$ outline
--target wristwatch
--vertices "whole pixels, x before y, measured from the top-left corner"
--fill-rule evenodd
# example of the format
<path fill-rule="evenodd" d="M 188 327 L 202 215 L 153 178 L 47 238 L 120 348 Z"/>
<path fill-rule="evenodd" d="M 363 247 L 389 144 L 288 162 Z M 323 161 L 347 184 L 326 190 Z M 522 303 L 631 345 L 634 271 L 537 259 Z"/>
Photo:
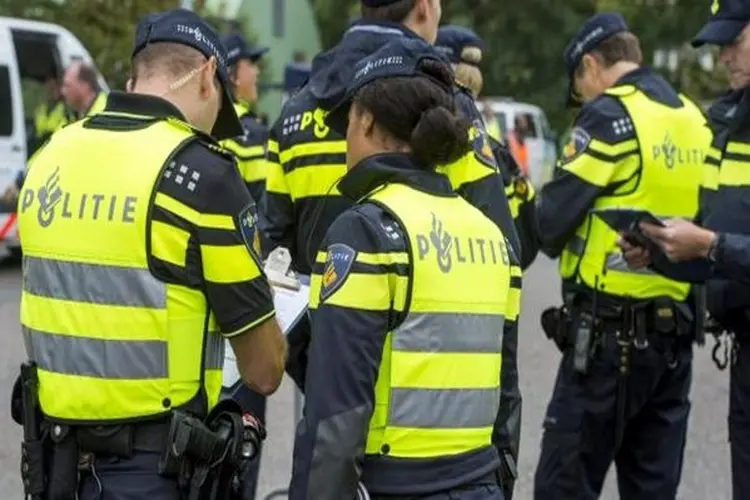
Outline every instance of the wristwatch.
<path fill-rule="evenodd" d="M 723 234 L 717 234 L 712 240 L 709 246 L 707 254 L 707 258 L 711 263 L 715 263 L 716 261 L 718 249 L 721 244 L 723 240 Z"/>

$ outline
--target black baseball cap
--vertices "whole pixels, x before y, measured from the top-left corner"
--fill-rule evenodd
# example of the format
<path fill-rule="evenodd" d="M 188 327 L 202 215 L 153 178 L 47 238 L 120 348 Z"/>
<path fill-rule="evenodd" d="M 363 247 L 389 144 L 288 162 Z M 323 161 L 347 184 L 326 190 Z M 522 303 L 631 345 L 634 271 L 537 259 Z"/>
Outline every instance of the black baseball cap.
<path fill-rule="evenodd" d="M 692 41 L 693 47 L 699 47 L 706 44 L 722 46 L 727 45 L 735 41 L 744 28 L 750 21 L 750 1 L 746 0 L 710 0 L 710 10 L 711 14 L 708 21 Z"/>
<path fill-rule="evenodd" d="M 458 64 L 463 62 L 469 64 L 475 64 L 472 62 L 461 61 L 461 55 L 464 49 L 468 47 L 476 47 L 483 51 L 485 50 L 485 45 L 481 38 L 472 30 L 463 26 L 453 25 L 448 25 L 439 28 L 436 42 L 435 43 L 435 49 L 447 58 L 451 63 Z"/>
<path fill-rule="evenodd" d="M 452 75 L 452 71 L 448 64 L 431 45 L 421 39 L 399 37 L 382 47 L 375 53 L 359 61 L 355 66 L 353 75 L 347 87 L 345 95 L 341 101 L 334 106 L 326 116 L 325 121 L 328 126 L 339 134 L 346 135 L 348 124 L 348 114 L 354 97 L 360 89 L 378 79 L 398 77 L 412 77 L 423 76 L 428 78 L 445 89 L 447 93 L 452 94 L 452 81 L 444 82 L 425 72 L 420 69 L 420 63 L 428 58 L 445 65 L 448 70 Z"/>
<path fill-rule="evenodd" d="M 132 57 L 134 57 L 149 44 L 162 42 L 182 44 L 194 48 L 203 54 L 206 58 L 215 57 L 217 62 L 217 74 L 222 90 L 222 101 L 217 120 L 211 133 L 218 140 L 234 137 L 242 135 L 243 130 L 233 106 L 231 86 L 226 67 L 227 62 L 226 52 L 218 34 L 205 20 L 190 10 L 182 9 L 175 9 L 169 11 L 149 14 L 140 20 L 137 26 Z"/>
<path fill-rule="evenodd" d="M 627 23 L 621 14 L 613 12 L 603 12 L 590 17 L 579 30 L 566 47 L 563 54 L 565 66 L 569 81 L 567 97 L 569 106 L 576 103 L 573 93 L 574 85 L 574 74 L 585 54 L 593 50 L 601 43 L 615 34 L 628 31 Z"/>
<path fill-rule="evenodd" d="M 247 59 L 256 62 L 261 58 L 269 51 L 269 47 L 251 46 L 243 36 L 239 34 L 231 34 L 222 38 L 222 42 L 226 50 L 227 56 L 226 62 L 228 66 L 232 66 L 242 59 Z"/>

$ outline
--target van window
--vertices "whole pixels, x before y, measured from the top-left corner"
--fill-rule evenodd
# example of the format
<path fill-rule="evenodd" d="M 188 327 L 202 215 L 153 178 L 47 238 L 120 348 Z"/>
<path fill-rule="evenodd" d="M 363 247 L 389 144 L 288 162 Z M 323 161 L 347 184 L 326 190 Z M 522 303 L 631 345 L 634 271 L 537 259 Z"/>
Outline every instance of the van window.
<path fill-rule="evenodd" d="M 497 120 L 500 127 L 502 138 L 507 136 L 508 127 L 507 116 L 505 112 L 498 112 L 494 114 Z"/>
<path fill-rule="evenodd" d="M 7 137 L 11 136 L 13 132 L 13 106 L 11 94 L 11 85 L 9 67 L 0 64 L 0 136 Z"/>
<path fill-rule="evenodd" d="M 536 121 L 533 114 L 529 113 L 517 113 L 515 118 L 517 119 L 521 117 L 525 118 L 528 124 L 528 128 L 527 132 L 526 137 L 533 138 L 539 138 L 539 133 Z M 512 127 L 515 128 L 515 121 Z"/>

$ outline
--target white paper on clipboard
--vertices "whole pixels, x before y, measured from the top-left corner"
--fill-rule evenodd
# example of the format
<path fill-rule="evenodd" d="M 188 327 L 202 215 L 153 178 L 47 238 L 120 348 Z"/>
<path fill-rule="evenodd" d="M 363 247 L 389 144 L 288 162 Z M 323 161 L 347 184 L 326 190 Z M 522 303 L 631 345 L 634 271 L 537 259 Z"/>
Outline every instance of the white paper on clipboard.
<path fill-rule="evenodd" d="M 289 331 L 299 320 L 307 310 L 309 299 L 309 286 L 305 285 L 301 285 L 299 290 L 296 291 L 285 288 L 274 286 L 274 303 L 276 311 L 276 319 L 285 335 L 290 332 Z M 230 388 L 239 381 L 240 377 L 236 362 L 236 357 L 228 341 L 225 341 L 225 353 L 223 373 L 223 387 Z"/>

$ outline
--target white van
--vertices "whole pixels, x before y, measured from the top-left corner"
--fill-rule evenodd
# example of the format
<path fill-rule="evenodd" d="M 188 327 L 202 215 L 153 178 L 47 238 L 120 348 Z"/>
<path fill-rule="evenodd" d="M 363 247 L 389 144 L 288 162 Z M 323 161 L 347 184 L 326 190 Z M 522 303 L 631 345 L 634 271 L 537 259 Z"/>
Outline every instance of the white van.
<path fill-rule="evenodd" d="M 486 97 L 476 103 L 481 113 L 486 102 L 490 103 L 492 109 L 500 126 L 503 137 L 507 137 L 508 132 L 513 129 L 516 116 L 525 115 L 531 126 L 530 134 L 526 139 L 529 157 L 529 176 L 533 185 L 538 188 L 550 179 L 557 157 L 557 139 L 550 127 L 544 111 L 536 105 L 515 101 L 511 98 L 501 97 Z"/>
<path fill-rule="evenodd" d="M 4 17 L 0 17 L 0 197 L 14 183 L 19 172 L 24 171 L 30 144 L 34 137 L 34 112 L 41 99 L 45 99 L 43 84 L 45 77 L 53 67 L 61 77 L 65 68 L 76 59 L 93 66 L 93 60 L 82 44 L 71 32 L 60 26 L 48 23 Z M 0 254 L 15 253 L 20 249 L 16 225 L 15 202 L 0 201 Z M 100 85 L 104 91 L 109 90 L 100 74 Z"/>

